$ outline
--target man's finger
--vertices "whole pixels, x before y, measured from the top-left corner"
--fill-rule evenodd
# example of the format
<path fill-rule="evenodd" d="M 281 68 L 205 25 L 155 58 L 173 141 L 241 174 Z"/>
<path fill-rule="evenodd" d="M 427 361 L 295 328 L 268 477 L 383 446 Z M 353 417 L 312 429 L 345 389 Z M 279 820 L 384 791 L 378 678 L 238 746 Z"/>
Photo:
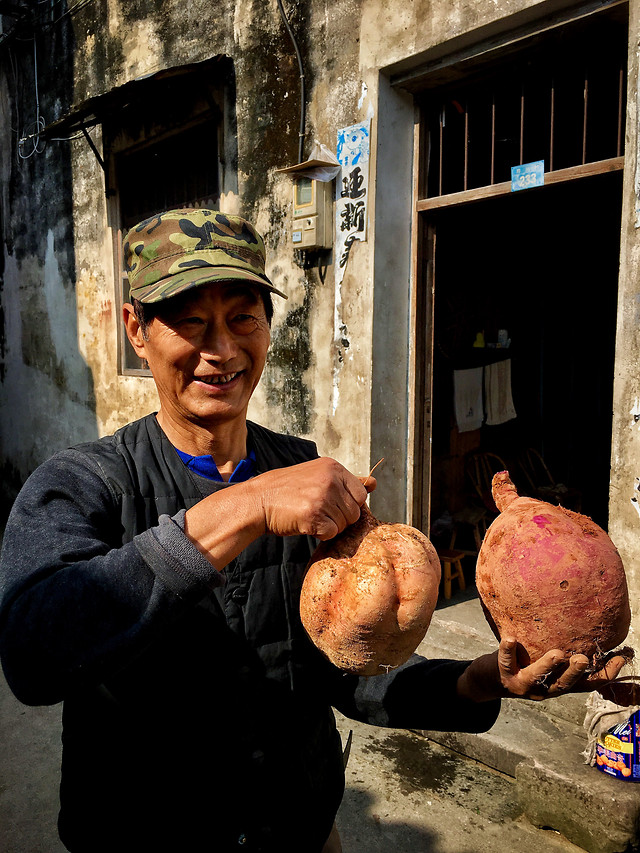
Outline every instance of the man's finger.
<path fill-rule="evenodd" d="M 590 680 L 612 681 L 617 677 L 622 669 L 629 661 L 623 656 L 614 656 L 608 660 L 604 666 L 590 677 Z"/>
<path fill-rule="evenodd" d="M 501 640 L 498 652 L 498 663 L 500 671 L 509 676 L 515 676 L 519 668 L 517 658 L 517 642 L 515 638 L 506 637 Z"/>
<path fill-rule="evenodd" d="M 573 655 L 570 660 L 569 665 L 565 671 L 558 677 L 553 686 L 553 692 L 566 692 L 571 691 L 574 687 L 583 677 L 589 665 L 588 659 L 583 655 Z"/>
<path fill-rule="evenodd" d="M 540 690 L 546 693 L 554 682 L 556 674 L 567 666 L 566 656 L 561 650 L 551 650 L 520 672 L 521 677 L 526 680 L 530 688 L 537 691 Z"/>
<path fill-rule="evenodd" d="M 358 477 L 358 478 L 365 488 L 368 494 L 375 490 L 377 486 L 377 482 L 375 477 L 370 475 L 366 477 Z"/>

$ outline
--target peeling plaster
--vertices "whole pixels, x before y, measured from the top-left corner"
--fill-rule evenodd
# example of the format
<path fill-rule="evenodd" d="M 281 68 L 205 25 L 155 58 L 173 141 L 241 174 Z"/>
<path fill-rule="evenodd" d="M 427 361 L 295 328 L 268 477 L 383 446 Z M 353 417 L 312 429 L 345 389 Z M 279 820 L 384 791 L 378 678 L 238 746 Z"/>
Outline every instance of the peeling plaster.
<path fill-rule="evenodd" d="M 153 21 L 149 18 L 130 22 L 123 39 L 123 47 L 126 58 L 126 66 L 123 70 L 126 79 L 135 79 L 144 75 L 157 71 L 161 66 L 159 59 L 162 55 L 162 46 Z"/>
<path fill-rule="evenodd" d="M 363 80 L 361 94 L 358 103 L 358 109 L 361 110 L 364 101 L 368 94 L 368 88 L 367 84 Z"/>
<path fill-rule="evenodd" d="M 640 517 L 640 504 L 638 500 L 638 494 L 636 494 L 640 492 L 640 479 L 636 477 L 634 481 L 634 490 L 636 493 L 631 499 L 632 505 Z"/>

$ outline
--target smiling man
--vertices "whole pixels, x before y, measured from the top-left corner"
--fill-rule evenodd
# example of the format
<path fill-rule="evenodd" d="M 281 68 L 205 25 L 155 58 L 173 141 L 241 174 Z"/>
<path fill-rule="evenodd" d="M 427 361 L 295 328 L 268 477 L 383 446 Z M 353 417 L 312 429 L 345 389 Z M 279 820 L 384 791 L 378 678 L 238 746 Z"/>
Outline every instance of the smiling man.
<path fill-rule="evenodd" d="M 299 619 L 299 597 L 306 566 L 318 540 L 329 539 L 359 518 L 360 508 L 376 481 L 355 476 L 333 459 L 319 458 L 313 442 L 273 432 L 247 419 L 247 407 L 262 373 L 270 339 L 273 293 L 283 297 L 266 276 L 264 242 L 249 223 L 238 217 L 207 210 L 178 210 L 160 214 L 131 229 L 124 246 L 133 302 L 124 305 L 124 321 L 132 346 L 151 368 L 160 401 L 159 410 L 95 442 L 58 452 L 30 476 L 17 499 L 6 528 L 0 570 L 0 650 L 7 680 L 18 698 L 29 705 L 64 702 L 60 837 L 71 853 L 229 853 L 239 849 L 269 853 L 340 853 L 334 820 L 345 787 L 342 753 L 331 706 L 363 722 L 423 729 L 482 731 L 494 724 L 502 695 L 551 696 L 576 687 L 588 660 L 552 652 L 530 667 L 519 669 L 514 641 L 504 640 L 499 651 L 470 662 L 417 660 L 372 680 L 339 672 L 310 644 Z"/>

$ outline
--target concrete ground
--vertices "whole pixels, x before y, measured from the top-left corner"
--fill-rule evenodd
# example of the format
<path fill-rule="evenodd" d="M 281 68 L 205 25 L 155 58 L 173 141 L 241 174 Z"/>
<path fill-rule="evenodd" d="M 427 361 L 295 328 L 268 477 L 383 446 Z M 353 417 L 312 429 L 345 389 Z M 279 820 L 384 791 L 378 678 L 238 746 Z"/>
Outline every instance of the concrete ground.
<path fill-rule="evenodd" d="M 450 751 L 434 742 L 407 731 L 381 729 L 357 723 L 340 717 L 338 723 L 344 741 L 349 732 L 353 730 L 353 741 L 347 771 L 347 789 L 337 820 L 345 853 L 504 853 L 583 853 L 582 849 L 570 843 L 556 832 L 533 828 L 521 814 L 513 779 L 491 770 L 484 765 Z"/>
<path fill-rule="evenodd" d="M 10 691 L 4 679 L 0 674 L 0 852 L 5 853 L 64 853 L 65 849 L 58 838 L 56 829 L 60 758 L 61 706 L 38 708 L 27 707 L 18 702 Z"/>

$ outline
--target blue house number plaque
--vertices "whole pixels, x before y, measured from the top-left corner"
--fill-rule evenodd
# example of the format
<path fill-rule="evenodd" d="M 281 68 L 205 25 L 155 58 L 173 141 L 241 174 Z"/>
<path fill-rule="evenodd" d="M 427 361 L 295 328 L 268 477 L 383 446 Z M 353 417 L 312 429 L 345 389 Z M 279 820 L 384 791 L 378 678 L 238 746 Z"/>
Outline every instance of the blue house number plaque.
<path fill-rule="evenodd" d="M 544 159 L 530 163 L 511 167 L 511 190 L 512 192 L 544 185 Z"/>

